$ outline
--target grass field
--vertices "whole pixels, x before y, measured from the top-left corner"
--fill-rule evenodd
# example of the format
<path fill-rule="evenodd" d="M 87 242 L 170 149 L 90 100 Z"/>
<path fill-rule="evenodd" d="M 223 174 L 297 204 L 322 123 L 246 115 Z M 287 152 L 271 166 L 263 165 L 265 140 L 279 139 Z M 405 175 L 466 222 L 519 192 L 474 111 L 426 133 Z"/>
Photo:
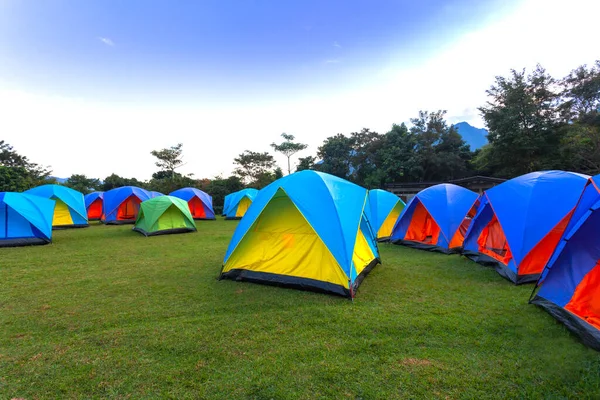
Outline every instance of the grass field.
<path fill-rule="evenodd" d="M 55 232 L 52 246 L 0 249 L 0 398 L 213 398 L 302 399 L 325 398 L 375 399 L 406 398 L 600 398 L 600 354 L 585 347 L 549 314 L 527 303 L 532 286 L 515 287 L 491 270 L 457 256 L 447 256 L 390 245 L 380 245 L 383 262 L 364 280 L 354 301 L 338 297 L 247 283 L 217 280 L 222 258 L 236 222 L 198 222 L 198 233 L 146 238 L 131 231 L 131 226 L 94 226 L 84 229 Z"/>

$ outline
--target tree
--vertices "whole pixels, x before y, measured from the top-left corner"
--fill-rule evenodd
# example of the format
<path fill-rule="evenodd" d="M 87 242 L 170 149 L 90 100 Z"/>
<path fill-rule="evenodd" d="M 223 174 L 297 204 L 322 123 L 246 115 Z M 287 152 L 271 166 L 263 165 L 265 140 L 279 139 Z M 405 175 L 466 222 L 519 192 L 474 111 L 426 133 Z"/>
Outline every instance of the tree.
<path fill-rule="evenodd" d="M 288 170 L 288 174 L 291 174 L 291 156 L 309 147 L 305 144 L 303 144 L 294 142 L 295 136 L 283 133 L 282 132 L 281 137 L 285 140 L 280 144 L 272 143 L 271 146 L 275 151 L 281 153 L 287 157 Z"/>
<path fill-rule="evenodd" d="M 143 188 L 146 188 L 146 184 L 140 181 L 135 178 L 124 178 L 114 173 L 107 177 L 103 180 L 102 189 L 103 191 L 107 191 L 116 188 L 124 186 L 135 186 Z"/>
<path fill-rule="evenodd" d="M 334 136 L 326 138 L 323 144 L 318 149 L 317 155 L 323 161 L 318 166 L 318 170 L 324 172 L 337 176 L 344 179 L 348 179 L 355 168 L 351 165 L 351 158 L 354 148 L 354 139 L 347 137 L 342 134 L 338 134 Z"/>
<path fill-rule="evenodd" d="M 73 174 L 69 177 L 65 183 L 65 186 L 69 187 L 78 191 L 84 194 L 87 194 L 93 191 L 102 189 L 102 185 L 98 179 L 88 178 L 84 175 Z"/>
<path fill-rule="evenodd" d="M 222 213 L 224 202 L 224 197 L 229 194 L 240 190 L 245 187 L 239 177 L 235 176 L 231 176 L 227 178 L 218 176 L 211 180 L 202 180 L 203 185 L 201 185 L 201 189 L 210 194 L 213 199 L 213 207 L 216 214 Z"/>
<path fill-rule="evenodd" d="M 161 171 L 165 171 L 169 173 L 169 177 L 173 178 L 176 169 L 184 165 L 182 158 L 182 143 L 180 143 L 175 146 L 169 148 L 165 148 L 160 150 L 154 150 L 150 153 L 159 160 L 155 162 L 155 165 L 161 169 Z"/>
<path fill-rule="evenodd" d="M 297 167 L 296 168 L 296 172 L 307 170 L 314 169 L 316 158 L 312 156 L 308 156 L 303 158 L 299 158 Z"/>
<path fill-rule="evenodd" d="M 264 173 L 270 173 L 274 166 L 275 162 L 272 155 L 267 152 L 260 153 L 247 150 L 234 159 L 235 168 L 234 174 L 247 184 L 252 184 L 260 180 L 264 180 Z"/>
<path fill-rule="evenodd" d="M 487 92 L 490 99 L 486 105 L 479 108 L 489 130 L 488 138 L 489 146 L 480 152 L 475 162 L 479 167 L 485 166 L 493 175 L 509 178 L 537 170 L 556 168 L 560 162 L 559 151 L 560 137 L 558 133 L 558 94 L 553 90 L 557 83 L 539 64 L 529 76 L 524 71 L 511 70 L 510 77 L 496 77 L 496 83 Z"/>
<path fill-rule="evenodd" d="M 26 168 L 22 167 L 12 167 L 0 166 L 0 192 L 21 192 L 29 189 L 32 187 L 31 182 L 30 175 Z"/>
<path fill-rule="evenodd" d="M 586 65 L 581 66 L 570 72 L 571 73 L 560 82 L 563 89 L 562 94 L 561 115 L 565 123 L 573 122 L 594 123 L 600 111 L 600 59 L 594 65 L 588 69 Z"/>
<path fill-rule="evenodd" d="M 11 170 L 4 169 L 2 173 L 3 187 L 2 191 L 8 188 L 22 188 L 19 190 L 26 190 L 44 183 L 48 180 L 51 172 L 47 167 L 43 167 L 30 161 L 27 157 L 17 153 L 11 145 L 0 139 L 0 167 L 10 168 Z M 14 182 L 8 179 L 14 179 Z"/>
<path fill-rule="evenodd" d="M 420 168 L 417 162 L 414 149 L 416 145 L 416 141 L 414 136 L 403 122 L 401 125 L 394 124 L 391 130 L 385 134 L 385 143 L 381 151 L 382 165 L 381 167 L 386 183 L 399 182 L 408 182 L 420 180 L 419 172 Z"/>

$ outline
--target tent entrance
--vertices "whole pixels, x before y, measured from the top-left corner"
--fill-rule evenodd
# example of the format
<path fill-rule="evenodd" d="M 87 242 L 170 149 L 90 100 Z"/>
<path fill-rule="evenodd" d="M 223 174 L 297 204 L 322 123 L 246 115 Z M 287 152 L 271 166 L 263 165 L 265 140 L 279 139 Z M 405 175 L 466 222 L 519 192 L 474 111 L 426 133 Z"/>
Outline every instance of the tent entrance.
<path fill-rule="evenodd" d="M 600 329 L 600 296 L 598 296 L 598 288 L 600 285 L 600 261 L 599 259 L 593 269 L 588 273 L 577 287 L 573 296 L 565 308 L 567 310 L 581 318 L 598 329 Z"/>
<path fill-rule="evenodd" d="M 137 196 L 131 195 L 124 201 L 120 204 L 118 209 L 117 216 L 117 220 L 119 221 L 134 220 L 134 222 L 137 218 L 141 201 Z"/>
<path fill-rule="evenodd" d="M 206 213 L 204 207 L 204 205 L 201 200 L 197 197 L 193 197 L 188 203 L 189 208 L 193 218 L 206 218 Z"/>
<path fill-rule="evenodd" d="M 52 224 L 52 226 L 57 226 L 72 225 L 73 222 L 69 208 L 66 203 L 65 203 L 60 199 L 54 197 L 51 199 L 55 200 L 55 206 Z"/>
<path fill-rule="evenodd" d="M 103 200 L 99 198 L 92 202 L 88 208 L 88 219 L 91 220 L 99 220 L 102 216 L 102 214 Z"/>
<path fill-rule="evenodd" d="M 235 216 L 238 217 L 243 217 L 250 206 L 252 202 L 249 198 L 245 196 L 240 201 L 237 208 Z"/>
<path fill-rule="evenodd" d="M 301 278 L 330 283 L 348 288 L 348 278 L 324 243 L 284 191 L 279 189 L 260 214 L 242 239 L 227 261 L 223 269 L 223 273 L 237 269 Z M 277 278 L 273 276 L 272 281 L 276 282 Z"/>
<path fill-rule="evenodd" d="M 480 253 L 487 255 L 501 262 L 506 265 L 513 258 L 506 240 L 506 237 L 498 220 L 495 213 L 492 218 L 482 231 L 477 241 Z"/>
<path fill-rule="evenodd" d="M 188 228 L 185 217 L 179 209 L 174 205 L 170 205 L 162 214 L 152 228 L 151 231 L 159 231 L 180 229 L 184 228 Z"/>
<path fill-rule="evenodd" d="M 390 237 L 395 224 L 404 208 L 404 206 L 401 202 L 397 202 L 397 203 L 388 215 L 377 233 L 377 238 L 383 238 Z"/>
<path fill-rule="evenodd" d="M 435 245 L 438 241 L 440 233 L 440 228 L 430 214 L 419 200 L 417 203 L 411 219 L 410 224 L 407 230 L 404 240 L 419 242 L 425 244 Z"/>
<path fill-rule="evenodd" d="M 449 248 L 455 248 L 463 246 L 464 241 L 466 233 L 468 230 L 477 212 L 478 202 L 476 202 L 466 215 L 450 243 Z"/>

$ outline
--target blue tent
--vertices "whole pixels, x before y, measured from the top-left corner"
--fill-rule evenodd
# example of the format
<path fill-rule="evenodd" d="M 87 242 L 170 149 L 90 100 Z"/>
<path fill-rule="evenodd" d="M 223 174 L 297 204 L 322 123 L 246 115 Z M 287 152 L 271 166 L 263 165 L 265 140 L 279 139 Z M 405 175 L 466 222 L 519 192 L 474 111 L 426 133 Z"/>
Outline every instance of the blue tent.
<path fill-rule="evenodd" d="M 402 199 L 393 193 L 384 190 L 376 189 L 369 191 L 369 220 L 376 235 L 379 241 L 385 241 L 391 236 L 392 230 L 406 205 Z"/>
<path fill-rule="evenodd" d="M 367 218 L 366 204 L 368 195 L 366 189 L 331 175 L 309 170 L 292 174 L 278 180 L 261 190 L 237 227 L 226 253 L 220 278 L 250 281 L 330 293 L 353 297 L 361 281 L 379 261 L 379 254 L 374 234 Z"/>
<path fill-rule="evenodd" d="M 84 196 L 85 205 L 87 212 L 87 216 L 89 221 L 96 221 L 101 220 L 102 215 L 103 205 L 104 192 L 93 192 Z"/>
<path fill-rule="evenodd" d="M 221 215 L 226 217 L 226 213 L 230 203 L 232 196 L 236 193 L 230 193 L 224 197 L 224 203 Z"/>
<path fill-rule="evenodd" d="M 507 181 L 485 192 L 481 199 L 479 208 L 465 239 L 464 254 L 475 261 L 495 266 L 499 274 L 516 284 L 536 281 L 547 263 L 567 225 L 588 178 L 588 176 L 564 171 L 543 171 L 530 173 Z"/>
<path fill-rule="evenodd" d="M 183 188 L 170 193 L 170 195 L 185 200 L 188 204 L 191 213 L 194 219 L 199 220 L 214 220 L 215 216 L 212 203 L 212 197 L 199 189 L 189 187 L 187 188 Z"/>
<path fill-rule="evenodd" d="M 85 205 L 84 196 L 79 192 L 67 187 L 59 185 L 53 185 L 49 184 L 36 187 L 25 192 L 25 193 L 53 200 L 55 201 L 55 205 L 52 225 L 54 229 L 88 227 L 87 211 Z"/>
<path fill-rule="evenodd" d="M 160 192 L 154 191 L 149 191 L 150 198 L 161 197 L 159 196 L 164 196 L 164 194 Z"/>
<path fill-rule="evenodd" d="M 585 344 L 600 351 L 600 175 L 589 179 L 585 189 L 572 216 L 563 236 L 537 284 L 538 291 L 530 302 L 545 309 L 558 320 L 565 324 L 568 328 L 579 336 Z"/>
<path fill-rule="evenodd" d="M 228 196 L 229 198 L 226 209 L 224 209 L 224 212 L 226 219 L 239 219 L 243 217 L 253 201 L 257 195 L 259 191 L 256 189 L 251 188 L 247 188 L 231 194 L 226 197 L 226 202 Z"/>
<path fill-rule="evenodd" d="M 129 186 L 125 186 L 107 191 L 104 195 L 104 209 L 102 222 L 106 224 L 120 224 L 135 223 L 137 218 L 141 202 L 152 198 L 151 193 L 139 187 Z"/>
<path fill-rule="evenodd" d="M 452 184 L 439 184 L 423 190 L 410 200 L 397 222 L 390 239 L 393 243 L 406 245 L 412 247 L 449 253 L 459 251 L 463 244 L 464 235 L 476 211 L 478 195 L 468 189 Z"/>
<path fill-rule="evenodd" d="M 5 192 L 0 192 L 0 247 L 7 247 L 31 245 L 44 244 L 50 243 L 52 238 L 52 222 L 54 213 L 55 201 L 36 196 L 21 193 Z"/>

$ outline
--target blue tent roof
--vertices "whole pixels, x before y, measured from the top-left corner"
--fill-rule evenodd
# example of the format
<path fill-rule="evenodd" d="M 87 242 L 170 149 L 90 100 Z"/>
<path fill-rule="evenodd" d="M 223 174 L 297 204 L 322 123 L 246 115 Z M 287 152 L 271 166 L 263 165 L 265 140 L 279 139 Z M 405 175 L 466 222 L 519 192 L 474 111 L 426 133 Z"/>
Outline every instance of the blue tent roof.
<path fill-rule="evenodd" d="M 149 191 L 150 198 L 161 197 L 159 196 L 164 196 L 164 194 L 160 192 L 156 191 Z"/>
<path fill-rule="evenodd" d="M 241 190 L 237 192 L 232 193 L 226 196 L 225 201 L 226 209 L 222 212 L 228 217 L 235 217 L 237 206 L 244 197 L 248 197 L 253 202 L 259 192 L 257 189 L 251 188 L 247 188 Z"/>
<path fill-rule="evenodd" d="M 125 186 L 110 190 L 104 193 L 104 202 L 103 207 L 106 221 L 114 221 L 117 217 L 118 207 L 128 198 L 133 195 L 137 197 L 142 202 L 151 198 L 152 198 L 151 193 L 139 187 L 131 186 Z"/>
<path fill-rule="evenodd" d="M 444 245 L 448 246 L 467 214 L 474 205 L 478 198 L 478 194 L 460 186 L 449 184 L 439 184 L 423 190 L 410 200 L 402 215 L 394 228 L 392 235 L 392 240 L 402 240 L 405 236 L 412 217 L 412 212 L 419 201 L 429 213 L 439 227 L 445 241 Z"/>
<path fill-rule="evenodd" d="M 369 198 L 368 217 L 374 232 L 377 233 L 394 207 L 399 202 L 404 205 L 405 205 L 401 198 L 391 192 L 379 189 L 375 189 L 373 190 L 369 190 Z"/>
<path fill-rule="evenodd" d="M 359 228 L 367 202 L 367 190 L 359 186 L 337 177 L 327 174 L 310 170 L 306 170 L 289 175 L 274 182 L 260 191 L 243 218 L 238 225 L 231 241 L 224 259 L 225 263 L 246 233 L 277 191 L 281 188 L 293 202 L 330 251 L 348 277 L 352 280 L 357 275 L 353 269 L 352 257 Z M 376 246 L 371 243 L 373 247 L 375 256 L 379 257 Z M 370 242 L 374 242 L 374 234 L 371 232 Z"/>
<path fill-rule="evenodd" d="M 186 201 L 188 201 L 195 197 L 199 198 L 204 204 L 212 209 L 212 197 L 203 191 L 191 187 L 187 187 L 171 192 L 170 195 L 180 198 Z"/>
<path fill-rule="evenodd" d="M 558 171 L 543 171 L 526 174 L 510 180 L 488 190 L 485 194 L 502 228 L 516 264 L 520 263 L 530 250 L 536 246 L 575 206 L 589 177 L 585 175 L 570 172 Z"/>
<path fill-rule="evenodd" d="M 53 185 L 49 184 L 36 187 L 26 191 L 25 193 L 50 199 L 53 198 L 58 198 L 77 214 L 87 223 L 87 213 L 83 194 L 77 191 L 67 187 L 59 185 Z"/>
<path fill-rule="evenodd" d="M 99 199 L 97 198 L 103 199 L 104 196 L 104 192 L 95 191 L 84 196 L 86 210 L 95 200 Z"/>
<path fill-rule="evenodd" d="M 19 222 L 24 220 L 20 219 L 13 219 L 2 216 L 0 218 L 4 219 L 3 227 L 5 231 L 0 237 L 0 240 L 11 237 L 13 232 L 20 232 L 18 236 L 22 237 L 27 236 L 32 237 L 36 237 L 50 241 L 52 236 L 52 225 L 55 203 L 55 201 L 41 197 L 24 193 L 0 192 L 0 205 L 5 204 L 21 216 L 27 222 L 36 229 L 25 229 L 21 226 L 12 226 L 11 221 Z M 26 232 L 25 236 L 22 232 Z"/>

